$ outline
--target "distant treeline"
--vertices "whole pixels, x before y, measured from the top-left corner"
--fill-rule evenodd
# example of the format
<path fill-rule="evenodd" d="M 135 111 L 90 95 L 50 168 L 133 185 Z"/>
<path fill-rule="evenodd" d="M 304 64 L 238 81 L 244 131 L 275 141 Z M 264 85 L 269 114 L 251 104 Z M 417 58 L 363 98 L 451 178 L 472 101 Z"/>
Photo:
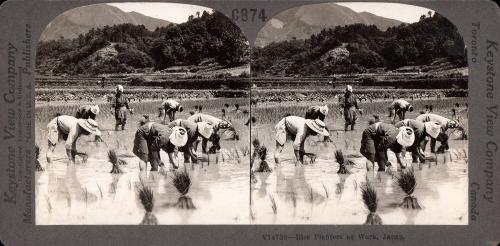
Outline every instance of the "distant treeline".
<path fill-rule="evenodd" d="M 38 43 L 36 60 L 37 68 L 42 74 L 51 71 L 55 74 L 91 74 L 95 75 L 105 73 L 127 73 L 136 71 L 137 69 L 152 68 L 156 70 L 164 69 L 176 65 L 198 65 L 203 61 L 212 61 L 227 67 L 236 66 L 249 61 L 249 46 L 239 28 L 220 12 L 209 13 L 204 11 L 202 15 L 197 17 L 191 16 L 186 23 L 158 28 L 154 31 L 147 30 L 143 25 L 123 24 L 93 29 L 75 39 L 62 39 Z"/>
<path fill-rule="evenodd" d="M 273 43 L 261 48 L 253 48 L 252 53 L 252 74 L 263 74 L 306 75 L 310 76 L 319 75 L 327 75 L 343 73 L 356 73 L 365 72 L 366 69 L 384 67 L 391 69 L 412 65 L 430 65 L 438 59 L 443 60 L 457 66 L 466 66 L 465 47 L 464 42 L 454 25 L 442 16 L 436 13 L 432 17 L 429 12 L 429 16 L 423 15 L 418 22 L 411 24 L 404 24 L 381 31 L 374 25 L 355 24 L 346 26 L 339 26 L 333 29 L 325 29 L 305 40 L 293 40 Z"/>

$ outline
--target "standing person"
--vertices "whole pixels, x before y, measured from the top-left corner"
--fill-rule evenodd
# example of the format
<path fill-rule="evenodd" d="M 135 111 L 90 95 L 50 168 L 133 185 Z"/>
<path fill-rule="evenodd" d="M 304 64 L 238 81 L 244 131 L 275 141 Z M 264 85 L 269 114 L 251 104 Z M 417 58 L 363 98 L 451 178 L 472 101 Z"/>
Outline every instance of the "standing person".
<path fill-rule="evenodd" d="M 321 120 L 317 119 L 313 120 L 300 117 L 296 116 L 287 116 L 278 122 L 278 123 L 275 127 L 276 133 L 275 137 L 276 143 L 276 148 L 274 156 L 276 165 L 280 162 L 279 156 L 283 149 L 286 142 L 290 140 L 293 141 L 293 145 L 296 161 L 296 165 L 302 165 L 305 152 L 304 145 L 306 139 L 310 136 L 320 135 L 325 137 L 330 135 L 328 131 L 326 130 L 325 125 Z"/>
<path fill-rule="evenodd" d="M 175 120 L 175 115 L 177 111 L 182 112 L 183 110 L 183 108 L 180 103 L 172 99 L 168 99 L 164 101 L 163 101 L 160 108 L 160 112 L 159 116 L 160 118 L 162 114 L 163 116 L 163 123 L 166 124 L 166 116 L 168 115 L 170 123 L 171 122 Z"/>
<path fill-rule="evenodd" d="M 116 122 L 115 126 L 115 130 L 118 131 L 121 124 L 121 130 L 125 130 L 125 127 L 127 119 L 127 115 L 129 111 L 131 111 L 129 106 L 127 97 L 123 94 L 124 89 L 122 85 L 118 85 L 116 91 L 114 104 L 112 106 L 115 110 L 115 118 Z"/>
<path fill-rule="evenodd" d="M 397 99 L 391 103 L 391 105 L 389 108 L 389 117 L 391 117 L 394 115 L 392 122 L 395 123 L 396 121 L 396 116 L 398 116 L 400 121 L 404 120 L 406 112 L 411 112 L 413 111 L 413 107 L 410 103 L 403 99 Z"/>
<path fill-rule="evenodd" d="M 158 167 L 164 165 L 160 157 L 160 150 L 164 150 L 168 155 L 170 164 L 174 169 L 178 169 L 177 161 L 177 157 L 174 153 L 176 148 L 185 146 L 188 138 L 187 136 L 186 129 L 178 126 L 171 128 L 165 125 L 153 122 L 149 122 L 139 127 L 135 134 L 133 152 L 142 162 L 146 163 L 146 168 L 149 160 L 151 167 L 151 171 L 158 171 Z"/>
<path fill-rule="evenodd" d="M 215 143 L 214 139 L 214 127 L 211 123 L 205 122 L 200 122 L 196 123 L 188 120 L 182 119 L 178 119 L 171 122 L 168 126 L 172 128 L 177 126 L 182 127 L 186 129 L 188 138 L 185 146 L 179 149 L 184 153 L 184 162 L 189 163 L 190 158 L 192 163 L 197 163 L 198 158 L 195 152 L 194 148 L 194 144 L 199 137 L 213 142 L 214 146 L 218 146 L 218 143 Z"/>
<path fill-rule="evenodd" d="M 92 105 L 94 106 L 88 105 L 82 105 L 84 106 L 80 106 L 77 111 L 75 117 L 78 119 L 90 119 L 88 118 L 95 120 L 97 115 L 100 111 L 99 106 L 97 105 Z"/>
<path fill-rule="evenodd" d="M 405 126 L 412 128 L 414 132 L 415 136 L 415 140 L 412 146 L 407 149 L 410 150 L 412 154 L 412 160 L 415 164 L 419 159 L 420 163 L 425 163 L 425 157 L 424 153 L 426 140 L 427 136 L 433 139 L 437 139 L 441 132 L 441 126 L 437 123 L 432 121 L 423 123 L 416 120 L 410 119 L 406 119 L 394 124 L 397 128 Z"/>
<path fill-rule="evenodd" d="M 225 119 L 220 119 L 216 117 L 210 115 L 198 113 L 187 118 L 187 120 L 197 123 L 200 122 L 206 122 L 211 123 L 214 127 L 214 134 L 218 135 L 219 138 L 220 136 L 220 131 L 221 129 L 228 133 L 228 135 L 231 135 L 235 140 L 239 140 L 238 133 L 237 135 L 236 131 L 232 125 L 231 122 Z M 208 140 L 206 139 L 202 139 L 202 151 L 203 153 L 207 153 L 207 148 Z M 194 145 L 194 147 L 196 151 L 199 141 L 196 141 Z"/>
<path fill-rule="evenodd" d="M 385 171 L 385 167 L 391 165 L 388 161 L 387 150 L 389 149 L 395 153 L 398 163 L 401 168 L 405 168 L 402 162 L 402 155 L 403 149 L 414 144 L 415 136 L 413 130 L 410 128 L 405 126 L 397 128 L 393 125 L 381 122 L 378 122 L 368 126 L 363 132 L 361 143 L 360 153 L 370 161 L 374 167 L 376 161 L 379 167 L 378 171 Z"/>
<path fill-rule="evenodd" d="M 62 115 L 57 117 L 56 117 L 49 122 L 47 126 L 48 132 L 48 150 L 46 156 L 47 162 L 51 163 L 52 159 L 51 156 L 56 146 L 60 140 L 64 140 L 65 142 L 66 153 L 68 157 L 70 163 L 75 163 L 75 158 L 78 153 L 76 147 L 76 143 L 78 138 L 82 135 L 87 135 L 94 134 L 95 136 L 99 136 L 102 134 L 98 128 L 98 123 L 91 119 L 78 119 L 72 116 Z"/>
<path fill-rule="evenodd" d="M 345 128 L 345 131 L 347 131 L 350 124 L 351 128 L 351 132 L 354 128 L 357 118 L 357 111 L 361 112 L 358 106 L 356 96 L 353 95 L 353 90 L 352 86 L 348 85 L 347 84 L 344 96 L 344 102 L 343 106 L 344 110 Z"/>
<path fill-rule="evenodd" d="M 447 130 L 450 129 L 454 129 L 459 127 L 460 126 L 458 121 L 456 120 L 452 120 L 439 115 L 430 113 L 425 113 L 427 114 L 422 114 L 417 117 L 416 120 L 423 123 L 426 122 L 430 122 L 430 121 L 438 123 L 441 127 L 441 133 L 439 137 L 438 137 L 441 143 L 440 152 L 444 151 L 449 149 L 448 140 Z M 430 147 L 431 149 L 431 153 L 435 153 L 435 147 L 437 139 L 431 139 Z M 423 147 L 423 150 L 425 150 L 425 147 L 428 141 L 426 141 Z"/>

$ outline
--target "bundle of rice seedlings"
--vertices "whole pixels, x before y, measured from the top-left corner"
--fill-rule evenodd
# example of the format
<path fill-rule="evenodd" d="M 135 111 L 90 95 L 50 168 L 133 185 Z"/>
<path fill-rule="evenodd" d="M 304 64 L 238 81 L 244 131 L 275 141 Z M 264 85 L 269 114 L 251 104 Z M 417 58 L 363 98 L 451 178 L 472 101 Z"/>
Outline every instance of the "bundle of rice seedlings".
<path fill-rule="evenodd" d="M 185 167 L 183 171 L 175 171 L 174 173 L 173 180 L 173 184 L 175 188 L 176 188 L 181 195 L 178 200 L 178 202 L 174 205 L 177 207 L 183 209 L 194 209 L 196 208 L 192 201 L 192 200 L 187 194 L 189 191 L 191 184 L 191 179 Z"/>
<path fill-rule="evenodd" d="M 408 170 L 410 171 L 404 172 L 397 178 L 397 180 L 398 184 L 402 190 L 406 193 L 407 196 L 404 199 L 400 206 L 404 208 L 419 209 L 421 208 L 416 198 L 412 196 L 411 196 L 416 186 L 416 180 L 413 170 Z"/>
<path fill-rule="evenodd" d="M 337 163 L 339 163 L 339 169 L 337 173 L 340 174 L 347 174 L 349 173 L 347 169 L 346 168 L 346 163 L 342 150 L 336 150 L 335 153 L 335 158 Z"/>
<path fill-rule="evenodd" d="M 110 173 L 117 174 L 123 173 L 119 165 L 119 160 L 117 155 L 115 151 L 116 150 L 109 150 L 108 153 L 108 157 L 109 163 L 110 161 L 113 166 L 112 169 Z"/>
<path fill-rule="evenodd" d="M 144 185 L 141 180 L 141 184 L 139 187 L 139 198 L 146 212 L 140 224 L 143 225 L 157 225 L 158 221 L 156 217 L 152 212 L 154 205 L 154 197 L 153 192 L 151 188 L 145 185 Z"/>
<path fill-rule="evenodd" d="M 44 169 L 41 165 L 41 164 L 38 159 L 39 159 L 40 152 L 40 148 L 37 144 L 35 147 L 35 158 L 36 156 L 35 164 L 35 168 L 37 172 L 41 172 L 45 170 Z"/>
<path fill-rule="evenodd" d="M 382 221 L 380 217 L 376 212 L 378 201 L 376 191 L 373 186 L 369 183 L 364 183 L 361 188 L 363 201 L 365 205 L 368 209 L 370 211 L 364 224 L 371 225 L 381 225 Z"/>
<path fill-rule="evenodd" d="M 257 172 L 272 172 L 272 171 L 268 164 L 266 160 L 267 158 L 267 149 L 265 146 L 261 146 L 258 150 L 258 155 L 261 161 L 259 167 L 256 171 Z"/>

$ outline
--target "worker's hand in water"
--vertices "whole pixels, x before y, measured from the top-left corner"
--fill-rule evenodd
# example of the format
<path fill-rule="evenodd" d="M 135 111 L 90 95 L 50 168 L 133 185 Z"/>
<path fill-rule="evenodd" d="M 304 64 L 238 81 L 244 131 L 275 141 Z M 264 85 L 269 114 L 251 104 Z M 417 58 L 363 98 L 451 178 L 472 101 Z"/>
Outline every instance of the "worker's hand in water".
<path fill-rule="evenodd" d="M 100 137 L 102 136 L 95 136 L 95 141 L 98 142 L 104 142 L 104 140 Z"/>
<path fill-rule="evenodd" d="M 333 141 L 329 136 L 325 136 L 324 138 L 324 142 L 333 142 Z"/>

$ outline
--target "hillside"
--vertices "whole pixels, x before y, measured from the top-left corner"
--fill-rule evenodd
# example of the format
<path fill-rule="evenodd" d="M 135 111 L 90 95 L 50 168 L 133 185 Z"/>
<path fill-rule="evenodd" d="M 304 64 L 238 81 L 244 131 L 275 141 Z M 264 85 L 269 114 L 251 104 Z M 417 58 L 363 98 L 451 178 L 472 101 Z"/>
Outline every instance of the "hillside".
<path fill-rule="evenodd" d="M 423 66 L 430 65 L 437 60 L 444 64 L 448 64 L 449 68 L 466 66 L 465 49 L 465 44 L 456 27 L 445 18 L 435 13 L 433 17 L 423 16 L 419 22 L 411 24 L 403 24 L 396 27 L 391 27 L 383 31 L 372 25 L 356 24 L 344 26 L 338 26 L 332 29 L 324 29 L 317 34 L 312 35 L 304 40 L 292 40 L 273 43 L 261 48 L 257 47 L 252 50 L 252 73 L 257 75 L 266 74 L 285 76 L 295 75 L 320 76 L 350 73 L 362 73 L 374 68 L 393 69 L 408 66 Z"/>
<path fill-rule="evenodd" d="M 165 20 L 149 17 L 136 12 L 125 12 L 116 7 L 105 4 L 94 4 L 69 10 L 58 16 L 49 24 L 42 34 L 40 40 L 45 41 L 58 39 L 62 37 L 66 39 L 70 39 L 77 38 L 80 34 L 84 34 L 93 28 L 100 28 L 107 25 L 110 26 L 127 23 L 135 25 L 144 25 L 148 30 L 153 31 L 158 27 L 167 26 L 171 24 L 171 23 Z"/>
<path fill-rule="evenodd" d="M 95 75 L 113 73 L 138 73 L 162 70 L 175 66 L 195 66 L 208 62 L 215 66 L 223 68 L 229 68 L 247 64 L 249 60 L 249 45 L 239 28 L 224 15 L 218 12 L 211 13 L 205 12 L 199 18 L 190 18 L 186 23 L 162 27 L 151 31 L 140 25 L 128 24 L 122 24 L 93 29 L 75 39 L 62 39 L 39 42 L 37 49 L 36 68 L 37 73 L 43 75 Z"/>
<path fill-rule="evenodd" d="M 326 28 L 334 28 L 337 26 L 349 25 L 359 23 L 367 25 L 374 25 L 381 30 L 386 30 L 387 28 L 400 25 L 402 22 L 395 20 L 382 17 L 366 12 L 358 13 L 346 7 L 331 3 L 306 5 L 284 11 L 271 19 L 260 31 L 256 40 L 255 45 L 261 47 L 274 42 L 296 39 L 306 39 Z"/>

